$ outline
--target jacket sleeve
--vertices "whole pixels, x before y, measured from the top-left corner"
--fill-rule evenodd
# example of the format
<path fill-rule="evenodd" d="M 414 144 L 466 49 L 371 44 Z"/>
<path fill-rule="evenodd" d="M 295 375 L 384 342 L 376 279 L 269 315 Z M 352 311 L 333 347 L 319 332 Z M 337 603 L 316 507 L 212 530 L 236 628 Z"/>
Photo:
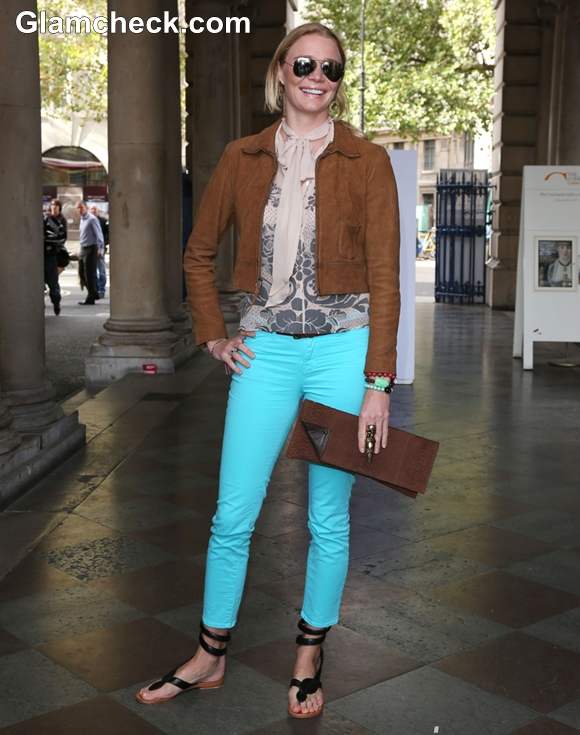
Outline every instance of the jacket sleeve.
<path fill-rule="evenodd" d="M 370 299 L 370 334 L 365 367 L 365 371 L 383 371 L 396 373 L 397 355 L 396 345 L 400 311 L 399 268 L 400 256 L 400 231 L 397 187 L 388 152 L 381 146 L 377 146 L 376 154 L 369 167 L 366 192 L 366 227 L 365 250 Z"/>
<path fill-rule="evenodd" d="M 196 344 L 200 345 L 208 341 L 228 336 L 223 315 L 220 308 L 218 290 L 215 283 L 215 259 L 221 238 L 232 222 L 234 209 L 232 151 L 232 144 L 228 143 L 205 188 L 197 210 L 192 231 L 187 242 L 183 260 L 188 300 L 191 310 L 194 327 Z"/>

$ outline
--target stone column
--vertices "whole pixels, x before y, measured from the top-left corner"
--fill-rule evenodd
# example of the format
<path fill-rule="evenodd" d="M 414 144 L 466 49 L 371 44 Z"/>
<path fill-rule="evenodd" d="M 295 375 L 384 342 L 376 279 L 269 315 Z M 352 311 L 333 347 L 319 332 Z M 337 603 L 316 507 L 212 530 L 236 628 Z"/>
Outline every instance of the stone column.
<path fill-rule="evenodd" d="M 294 9 L 292 0 L 253 0 L 243 14 L 248 15 L 251 19 L 252 34 L 247 43 L 249 54 L 249 81 L 251 89 L 251 127 L 248 134 L 257 133 L 275 121 L 278 115 L 266 112 L 264 105 L 264 92 L 266 72 L 271 58 L 277 46 L 286 34 L 287 21 L 290 11 Z"/>
<path fill-rule="evenodd" d="M 542 41 L 540 19 L 538 13 L 538 0 L 496 0 L 497 41 L 496 53 L 492 170 L 492 182 L 494 186 L 494 216 L 491 255 L 488 264 L 486 302 L 494 308 L 513 309 L 515 302 L 515 289 L 522 175 L 522 166 L 537 164 L 538 100 L 540 96 Z"/>
<path fill-rule="evenodd" d="M 186 67 L 188 114 L 187 120 L 188 164 L 192 179 L 193 210 L 195 214 L 205 186 L 227 143 L 236 137 L 234 95 L 238 93 L 234 88 L 235 79 L 232 38 L 224 33 L 217 34 L 206 32 L 196 34 L 189 32 L 186 39 L 187 58 Z M 237 317 L 235 290 L 232 285 L 234 257 L 234 233 L 231 227 L 220 244 L 215 263 L 217 287 L 219 287 L 223 312 L 227 321 L 234 321 Z M 188 19 L 195 15 L 205 18 L 231 15 L 231 3 L 227 0 L 186 0 L 186 15 Z"/>
<path fill-rule="evenodd" d="M 20 10 L 36 11 L 36 3 L 22 0 L 5 0 L 0 5 L 0 129 L 2 133 L 2 156 L 0 164 L 0 219 L 2 230 L 2 245 L 0 249 L 0 441 L 0 508 L 84 441 L 84 427 L 79 425 L 77 412 L 66 416 L 54 399 L 54 391 L 45 373 L 44 291 L 42 215 L 40 94 L 37 33 L 23 34 L 16 28 L 15 19 Z"/>
<path fill-rule="evenodd" d="M 108 47 L 109 81 L 108 139 L 109 151 L 111 269 L 111 316 L 104 326 L 105 332 L 92 346 L 86 362 L 86 376 L 90 383 L 105 383 L 121 377 L 129 371 L 141 370 L 144 363 L 156 364 L 159 372 L 170 372 L 189 355 L 184 339 L 173 330 L 165 291 L 167 266 L 166 249 L 167 232 L 165 219 L 167 194 L 165 84 L 167 39 L 161 34 L 144 32 L 137 34 L 110 34 Z M 125 18 L 163 16 L 165 0 L 109 0 L 108 9 Z"/>
<path fill-rule="evenodd" d="M 165 195 L 164 199 L 165 213 L 165 291 L 167 312 L 176 332 L 188 335 L 189 342 L 193 343 L 189 311 L 182 297 L 182 153 L 181 108 L 180 39 L 179 35 L 171 33 L 164 35 L 165 49 L 165 82 L 164 86 L 165 136 Z M 165 0 L 164 8 L 172 16 L 178 16 L 178 0 Z"/>
<path fill-rule="evenodd" d="M 556 163 L 568 165 L 580 165 L 580 137 L 578 133 L 580 122 L 580 3 L 576 0 L 567 0 L 561 11 L 561 23 L 563 27 L 563 42 L 564 47 L 563 58 L 562 86 L 559 146 Z"/>
<path fill-rule="evenodd" d="M 53 390 L 45 375 L 44 292 L 42 215 L 40 97 L 37 34 L 21 34 L 14 25 L 17 13 L 31 5 L 18 0 L 8 0 L 0 6 L 0 127 L 2 131 L 2 162 L 0 166 L 0 220 L 2 228 L 2 246 L 0 250 L 0 381 L 3 399 L 14 417 L 14 428 L 23 431 L 31 431 L 48 426 L 63 414 L 53 399 Z"/>
<path fill-rule="evenodd" d="M 539 88 L 538 92 L 543 104 L 538 106 L 537 161 L 543 164 L 552 164 L 556 162 L 559 145 L 562 86 L 563 54 L 564 49 L 562 33 L 563 30 L 558 6 L 552 2 L 542 0 L 538 7 L 538 17 L 540 21 L 541 33 L 541 62 Z"/>

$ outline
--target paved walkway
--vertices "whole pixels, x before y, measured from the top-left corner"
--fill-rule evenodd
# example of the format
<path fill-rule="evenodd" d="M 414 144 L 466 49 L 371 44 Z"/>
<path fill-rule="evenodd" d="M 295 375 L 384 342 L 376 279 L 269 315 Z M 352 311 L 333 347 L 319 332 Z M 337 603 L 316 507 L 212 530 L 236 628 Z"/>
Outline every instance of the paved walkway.
<path fill-rule="evenodd" d="M 109 290 L 107 285 L 106 296 L 94 306 L 81 306 L 77 303 L 86 298 L 87 292 L 80 289 L 78 277 L 78 263 L 74 260 L 61 274 L 59 279 L 62 297 L 60 316 L 55 316 L 48 294 L 45 294 L 45 334 L 47 375 L 55 390 L 56 400 L 60 402 L 85 387 L 85 358 L 91 345 L 104 331 L 103 325 L 108 320 L 110 311 Z"/>
<path fill-rule="evenodd" d="M 132 696 L 137 688 L 181 662 L 194 650 L 201 611 L 205 550 L 217 492 L 217 472 L 228 380 L 219 364 L 199 353 L 174 376 L 130 376 L 92 398 L 80 394 L 67 405 L 78 404 L 89 435 L 89 445 L 0 516 L 0 560 L 8 574 L 0 585 L 0 730 L 1 734 L 166 735 L 317 733 L 403 735 L 562 735 L 580 732 L 580 499 L 577 462 L 580 415 L 580 370 L 554 367 L 547 362 L 561 353 L 559 344 L 536 348 L 536 370 L 525 373 L 511 356 L 512 314 L 486 309 L 417 303 L 417 377 L 413 386 L 400 385 L 393 395 L 391 423 L 442 441 L 429 492 L 415 501 L 360 479 L 354 487 L 352 506 L 351 567 L 339 624 L 328 634 L 323 682 L 328 707 L 319 721 L 294 721 L 286 716 L 287 685 L 291 674 L 307 547 L 305 465 L 282 458 L 277 465 L 253 540 L 247 587 L 228 656 L 226 687 L 214 692 L 190 692 L 159 708 L 139 705 Z"/>

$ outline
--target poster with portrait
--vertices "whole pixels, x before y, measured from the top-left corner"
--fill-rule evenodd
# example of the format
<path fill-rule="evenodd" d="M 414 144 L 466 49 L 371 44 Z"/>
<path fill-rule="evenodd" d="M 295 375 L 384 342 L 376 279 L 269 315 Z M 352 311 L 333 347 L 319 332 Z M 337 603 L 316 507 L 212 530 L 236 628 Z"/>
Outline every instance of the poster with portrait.
<path fill-rule="evenodd" d="M 549 235 L 542 234 L 534 236 L 535 270 L 536 277 L 534 286 L 536 290 L 561 290 L 565 291 L 576 290 L 578 279 L 576 271 L 577 255 L 577 241 L 575 236 Z"/>

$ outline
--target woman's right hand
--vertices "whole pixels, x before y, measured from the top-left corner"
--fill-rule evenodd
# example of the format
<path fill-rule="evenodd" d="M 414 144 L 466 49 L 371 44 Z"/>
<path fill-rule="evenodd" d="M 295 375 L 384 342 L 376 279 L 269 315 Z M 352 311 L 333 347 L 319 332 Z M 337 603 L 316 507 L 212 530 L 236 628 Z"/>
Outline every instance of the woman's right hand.
<path fill-rule="evenodd" d="M 212 357 L 225 363 L 227 374 L 233 371 L 241 375 L 242 369 L 236 365 L 236 361 L 240 363 L 248 369 L 251 365 L 241 354 L 247 355 L 251 359 L 255 358 L 255 353 L 248 347 L 243 342 L 245 336 L 254 336 L 256 332 L 244 332 L 246 333 L 236 335 L 228 339 L 224 338 L 216 340 L 211 340 L 206 343 Z"/>

